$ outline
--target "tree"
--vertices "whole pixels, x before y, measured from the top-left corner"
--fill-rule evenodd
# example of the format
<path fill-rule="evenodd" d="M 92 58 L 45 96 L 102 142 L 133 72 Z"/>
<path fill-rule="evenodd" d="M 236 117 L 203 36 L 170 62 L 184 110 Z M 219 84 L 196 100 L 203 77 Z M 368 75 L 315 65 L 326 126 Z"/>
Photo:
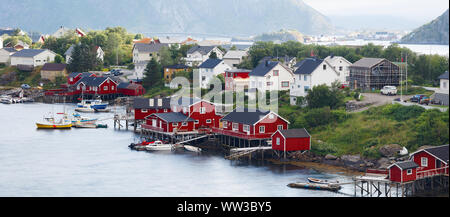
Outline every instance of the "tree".
<path fill-rule="evenodd" d="M 218 59 L 216 52 L 212 51 L 209 57 L 211 59 Z"/>
<path fill-rule="evenodd" d="M 147 65 L 145 71 L 144 69 L 144 73 L 143 86 L 148 89 L 154 88 L 161 85 L 163 83 L 162 68 L 160 64 L 153 58 L 152 58 Z"/>
<path fill-rule="evenodd" d="M 306 98 L 308 105 L 309 108 L 314 108 L 331 107 L 329 108 L 334 109 L 338 108 L 344 104 L 343 99 L 343 93 L 338 88 L 334 87 L 330 88 L 324 84 L 322 85 L 316 86 L 309 90 L 307 95 Z"/>
<path fill-rule="evenodd" d="M 64 61 L 64 57 L 60 56 L 62 55 L 57 54 L 55 57 L 54 62 L 57 63 L 63 63 Z"/>
<path fill-rule="evenodd" d="M 68 66 L 68 70 L 72 72 L 83 72 L 97 69 L 97 67 L 101 65 L 101 61 L 97 58 L 97 54 L 96 50 L 92 47 L 88 45 L 79 43 L 81 44 L 79 44 L 74 46 L 73 52 L 72 52 L 70 64 Z"/>

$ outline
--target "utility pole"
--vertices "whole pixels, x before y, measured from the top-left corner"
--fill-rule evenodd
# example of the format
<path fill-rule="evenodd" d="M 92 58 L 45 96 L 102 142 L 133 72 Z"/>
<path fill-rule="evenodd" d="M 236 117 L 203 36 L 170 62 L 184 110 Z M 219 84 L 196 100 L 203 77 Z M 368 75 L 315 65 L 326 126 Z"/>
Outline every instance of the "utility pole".
<path fill-rule="evenodd" d="M 403 54 L 401 51 L 401 57 L 400 72 L 400 80 L 401 90 L 401 94 L 400 101 L 403 102 L 402 94 L 403 92 L 402 84 L 402 80 L 403 70 L 402 71 L 403 67 Z"/>

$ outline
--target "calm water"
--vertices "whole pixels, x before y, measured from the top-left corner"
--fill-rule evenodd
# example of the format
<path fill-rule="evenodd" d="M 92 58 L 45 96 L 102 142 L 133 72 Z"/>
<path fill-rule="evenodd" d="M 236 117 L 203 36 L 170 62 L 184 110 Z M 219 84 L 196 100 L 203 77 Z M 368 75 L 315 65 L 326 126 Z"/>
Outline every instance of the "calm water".
<path fill-rule="evenodd" d="M 111 118 L 102 122 L 109 124 L 107 129 L 36 130 L 35 121 L 40 120 L 45 113 L 52 111 L 59 112 L 63 110 L 63 105 L 37 104 L 0 105 L 0 196 L 166 196 L 270 196 L 303 196 L 336 197 L 348 195 L 322 191 L 315 191 L 300 189 L 293 189 L 286 186 L 289 182 L 303 181 L 308 177 L 347 180 L 351 178 L 340 174 L 324 174 L 311 169 L 291 166 L 259 165 L 239 165 L 226 160 L 222 156 L 200 155 L 192 153 L 155 153 L 131 151 L 127 146 L 138 138 L 131 132 L 114 130 Z M 104 119 L 112 117 L 112 113 L 86 114 L 86 116 Z M 353 195 L 353 185 L 347 185 L 341 192 Z M 68 111 L 73 113 L 74 105 L 65 105 Z"/>

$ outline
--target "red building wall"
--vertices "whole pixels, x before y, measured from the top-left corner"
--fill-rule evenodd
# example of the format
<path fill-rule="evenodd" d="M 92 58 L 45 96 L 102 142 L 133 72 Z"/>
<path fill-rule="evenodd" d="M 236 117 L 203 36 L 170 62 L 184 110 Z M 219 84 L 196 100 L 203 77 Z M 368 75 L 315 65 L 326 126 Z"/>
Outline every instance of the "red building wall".
<path fill-rule="evenodd" d="M 274 118 L 270 120 L 269 116 L 266 117 L 255 125 L 249 125 L 250 131 L 250 135 L 253 135 L 259 138 L 271 138 L 271 137 L 278 129 L 278 125 L 284 126 L 283 127 L 283 129 L 288 129 L 288 123 L 276 115 L 274 113 Z M 232 124 L 234 123 L 227 121 L 226 126 L 224 123 L 223 128 L 223 129 L 227 131 L 233 131 Z M 244 129 L 244 124 L 240 123 L 238 123 L 238 130 L 234 132 L 238 132 L 242 134 L 247 135 L 247 132 L 244 132 L 243 127 Z M 259 129 L 260 125 L 265 127 L 265 132 L 260 134 Z"/>
<path fill-rule="evenodd" d="M 407 170 L 402 170 L 398 167 L 394 165 L 389 170 L 389 172 L 390 180 L 396 182 L 407 182 L 416 180 L 416 168 L 414 168 L 412 169 L 412 173 L 411 175 L 407 175 Z"/>
<path fill-rule="evenodd" d="M 194 122 L 192 121 L 186 123 L 188 123 L 187 126 L 182 126 L 182 122 L 176 123 L 168 123 L 164 120 L 163 120 L 158 117 L 154 116 L 151 116 L 146 118 L 146 124 L 152 126 L 153 126 L 153 120 L 156 120 L 156 127 L 161 129 L 162 132 L 174 132 L 175 129 L 178 129 L 178 131 L 193 131 L 194 129 Z M 178 124 L 178 126 L 174 126 L 174 124 Z"/>
<path fill-rule="evenodd" d="M 145 118 L 146 117 L 154 113 L 165 113 L 172 112 L 171 109 L 135 109 L 135 120 L 144 120 Z"/>
<path fill-rule="evenodd" d="M 272 137 L 272 148 L 273 150 L 277 150 L 284 151 L 285 138 L 282 136 L 280 132 L 276 132 Z M 280 142 L 278 146 L 277 142 L 277 140 L 278 138 Z"/>
<path fill-rule="evenodd" d="M 306 150 L 310 150 L 310 138 L 289 138 L 285 139 L 281 134 L 280 132 L 276 132 L 272 137 L 272 148 L 273 150 L 277 150 L 284 151 L 284 145 L 286 145 L 286 151 L 295 151 Z M 280 140 L 280 145 L 276 145 L 277 138 L 281 139 Z"/>
<path fill-rule="evenodd" d="M 100 85 L 97 90 L 97 94 L 116 94 L 118 92 L 117 88 L 117 84 L 109 79 L 107 79 L 101 84 Z M 106 87 L 107 87 L 107 90 L 103 89 Z"/>
<path fill-rule="evenodd" d="M 195 128 L 197 129 L 200 127 L 208 127 L 210 128 L 215 127 L 219 127 L 220 120 L 222 117 L 218 115 L 216 115 L 215 107 L 216 106 L 212 104 L 204 101 L 202 101 L 192 105 L 189 109 L 190 112 L 190 117 L 196 120 L 198 120 L 198 124 L 195 124 Z M 205 108 L 205 114 L 200 114 L 200 109 L 201 107 Z M 212 122 L 208 123 L 207 122 L 208 118 Z M 184 114 L 188 116 L 189 116 L 189 114 Z"/>

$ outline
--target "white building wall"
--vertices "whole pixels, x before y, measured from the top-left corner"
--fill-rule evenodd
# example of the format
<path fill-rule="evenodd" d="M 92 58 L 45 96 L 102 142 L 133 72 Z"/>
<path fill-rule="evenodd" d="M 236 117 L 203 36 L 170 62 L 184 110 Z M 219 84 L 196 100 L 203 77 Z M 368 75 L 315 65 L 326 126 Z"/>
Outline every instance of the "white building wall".
<path fill-rule="evenodd" d="M 329 55 L 325 60 L 326 61 L 340 74 L 339 77 L 339 81 L 343 84 L 348 84 L 347 78 L 349 75 L 350 71 L 349 67 L 353 64 L 344 58 L 339 56 L 334 56 L 332 59 Z"/>
<path fill-rule="evenodd" d="M 205 89 L 209 87 L 206 85 L 208 85 L 211 79 L 212 78 L 218 75 L 223 73 L 227 70 L 230 70 L 231 68 L 230 66 L 224 63 L 224 61 L 220 62 L 215 68 L 211 69 L 212 68 L 199 68 L 199 79 L 201 87 Z"/>
<path fill-rule="evenodd" d="M 444 93 L 449 94 L 449 80 L 447 79 L 440 79 L 440 88 L 438 92 L 440 93 Z"/>
<path fill-rule="evenodd" d="M 294 79 L 294 75 L 289 71 L 285 68 L 279 64 L 278 64 L 264 76 L 250 76 L 249 84 L 250 88 L 255 88 L 259 89 L 263 91 L 268 90 L 272 91 L 275 90 L 281 91 L 282 90 L 289 90 L 291 85 L 292 85 Z M 278 70 L 278 76 L 274 76 L 274 71 Z M 285 84 L 285 86 L 282 85 Z"/>
<path fill-rule="evenodd" d="M 1 50 L 0 48 L 0 63 L 9 64 L 10 62 L 10 55 L 14 54 L 12 53 L 10 53 L 4 50 Z"/>
<path fill-rule="evenodd" d="M 0 49 L 4 48 L 3 47 L 3 40 L 0 35 Z"/>
<path fill-rule="evenodd" d="M 54 61 L 56 54 L 47 50 L 33 57 L 11 57 L 11 64 L 12 66 L 23 65 L 33 65 L 34 67 L 43 65 L 46 63 L 50 62 L 54 62 Z"/>

